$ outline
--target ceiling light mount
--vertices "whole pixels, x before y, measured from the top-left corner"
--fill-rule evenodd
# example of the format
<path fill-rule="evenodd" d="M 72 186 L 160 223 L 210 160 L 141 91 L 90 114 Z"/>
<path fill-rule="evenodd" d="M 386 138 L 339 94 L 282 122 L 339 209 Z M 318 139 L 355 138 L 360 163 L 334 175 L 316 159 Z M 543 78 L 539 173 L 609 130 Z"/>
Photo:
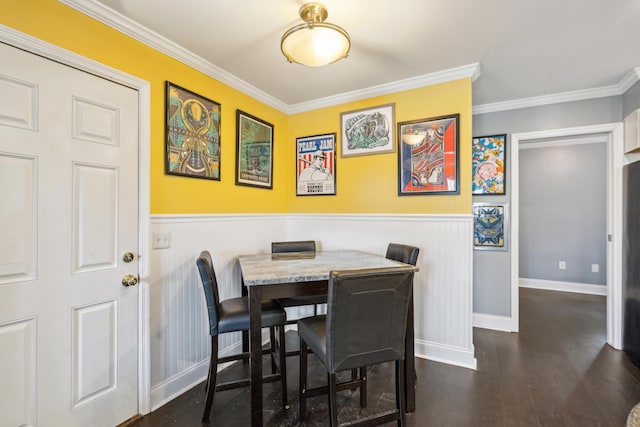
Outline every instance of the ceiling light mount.
<path fill-rule="evenodd" d="M 300 18 L 306 23 L 291 28 L 284 33 L 281 40 L 281 48 L 282 52 L 289 62 L 293 62 L 312 67 L 317 67 L 330 64 L 346 57 L 350 49 L 350 38 L 348 33 L 339 26 L 325 22 L 328 12 L 325 6 L 319 3 L 309 3 L 302 6 L 299 11 Z"/>

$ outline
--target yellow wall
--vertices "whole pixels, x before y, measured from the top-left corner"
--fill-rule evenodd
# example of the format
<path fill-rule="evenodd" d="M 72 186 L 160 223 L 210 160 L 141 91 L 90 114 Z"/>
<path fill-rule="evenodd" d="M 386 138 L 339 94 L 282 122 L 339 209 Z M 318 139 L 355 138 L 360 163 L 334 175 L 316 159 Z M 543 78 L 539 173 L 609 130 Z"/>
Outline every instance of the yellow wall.
<path fill-rule="evenodd" d="M 360 101 L 293 115 L 289 118 L 289 151 L 291 160 L 287 161 L 290 169 L 288 175 L 290 194 L 289 211 L 299 213 L 468 213 L 471 209 L 471 98 L 471 78 L 454 81 L 401 92 Z M 395 102 L 395 121 L 400 122 L 460 113 L 460 164 L 460 195 L 426 195 L 398 196 L 397 152 L 364 156 L 341 158 L 339 151 L 336 158 L 336 171 L 337 187 L 335 196 L 295 196 L 295 158 L 296 154 L 295 139 L 299 137 L 336 132 L 338 151 L 340 146 L 340 113 Z"/>
<path fill-rule="evenodd" d="M 465 79 L 289 116 L 122 34 L 54 0 L 5 0 L 0 15 L 0 23 L 148 81 L 151 85 L 151 173 L 151 213 L 277 213 L 288 212 L 303 213 L 469 213 L 471 209 L 470 179 L 471 101 L 471 79 Z M 397 122 L 456 113 L 460 113 L 460 195 L 397 197 L 397 153 L 357 157 L 337 160 L 337 196 L 295 197 L 295 137 L 334 132 L 339 135 L 339 113 L 394 102 Z M 165 84 L 167 80 L 213 100 L 221 104 L 221 182 L 164 175 L 164 117 Z M 274 167 L 273 190 L 259 189 L 235 185 L 235 118 L 236 108 L 274 124 Z"/>
<path fill-rule="evenodd" d="M 281 145 L 287 140 L 287 115 L 256 100 L 128 37 L 54 0 L 4 0 L 0 14 L 0 23 L 64 48 L 150 82 L 151 86 L 151 178 L 150 201 L 152 213 L 217 213 L 256 212 L 277 213 L 286 211 L 288 196 L 282 175 L 274 174 L 274 190 L 235 186 L 235 115 L 238 108 L 274 125 L 275 164 L 274 171 L 284 171 L 286 159 Z M 221 104 L 221 181 L 214 181 L 164 175 L 164 111 L 165 84 L 167 80 L 217 102 Z"/>

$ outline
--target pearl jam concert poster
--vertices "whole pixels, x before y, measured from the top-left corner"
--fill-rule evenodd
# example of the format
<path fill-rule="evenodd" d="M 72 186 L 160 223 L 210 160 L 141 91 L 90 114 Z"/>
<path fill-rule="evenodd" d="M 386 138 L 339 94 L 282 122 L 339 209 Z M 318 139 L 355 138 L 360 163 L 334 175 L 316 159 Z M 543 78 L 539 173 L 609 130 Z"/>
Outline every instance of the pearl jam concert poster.
<path fill-rule="evenodd" d="M 336 174 L 335 149 L 336 133 L 296 138 L 296 196 L 309 195 L 336 195 Z"/>

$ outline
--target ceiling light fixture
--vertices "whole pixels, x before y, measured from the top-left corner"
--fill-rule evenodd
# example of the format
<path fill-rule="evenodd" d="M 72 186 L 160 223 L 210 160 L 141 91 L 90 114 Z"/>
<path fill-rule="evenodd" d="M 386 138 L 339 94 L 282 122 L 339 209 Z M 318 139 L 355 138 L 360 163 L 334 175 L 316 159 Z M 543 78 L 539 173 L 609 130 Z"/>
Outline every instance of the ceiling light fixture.
<path fill-rule="evenodd" d="M 315 67 L 327 65 L 346 57 L 350 49 L 350 38 L 348 33 L 339 26 L 324 22 L 328 15 L 326 7 L 318 3 L 309 3 L 302 6 L 299 11 L 300 18 L 306 23 L 291 28 L 284 33 L 281 40 L 281 48 L 282 52 L 289 62 L 293 62 L 308 66 Z"/>

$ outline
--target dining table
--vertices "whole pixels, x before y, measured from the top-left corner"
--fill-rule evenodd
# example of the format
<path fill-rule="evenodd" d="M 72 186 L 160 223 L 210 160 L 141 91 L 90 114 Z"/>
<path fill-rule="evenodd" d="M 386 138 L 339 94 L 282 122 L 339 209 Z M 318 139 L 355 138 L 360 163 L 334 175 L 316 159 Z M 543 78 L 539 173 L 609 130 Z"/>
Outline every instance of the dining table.
<path fill-rule="evenodd" d="M 248 296 L 250 316 L 249 343 L 250 365 L 251 426 L 263 426 L 263 397 L 261 356 L 262 352 L 262 336 L 261 313 L 263 300 L 312 295 L 327 294 L 330 271 L 391 267 L 405 264 L 388 259 L 381 255 L 355 250 L 323 250 L 314 252 L 268 253 L 240 255 L 238 259 L 244 285 Z M 413 299 L 413 295 L 410 300 L 406 335 L 404 384 L 406 393 L 405 412 L 415 412 L 415 384 Z M 412 266 L 415 272 L 419 270 L 416 266 Z"/>

